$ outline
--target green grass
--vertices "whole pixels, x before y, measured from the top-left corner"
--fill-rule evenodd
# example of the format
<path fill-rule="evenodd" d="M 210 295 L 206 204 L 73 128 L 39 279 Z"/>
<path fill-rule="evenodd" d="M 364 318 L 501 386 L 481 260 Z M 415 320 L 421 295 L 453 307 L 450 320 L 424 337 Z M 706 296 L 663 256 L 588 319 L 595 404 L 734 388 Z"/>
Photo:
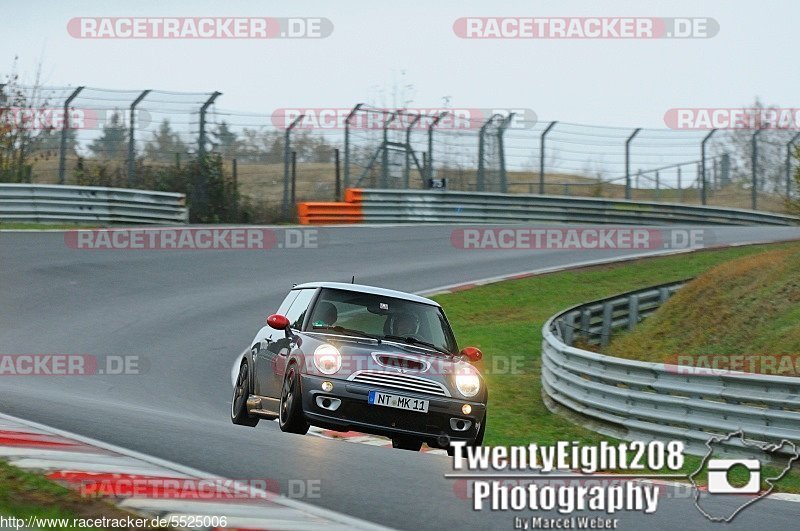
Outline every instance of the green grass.
<path fill-rule="evenodd" d="M 484 352 L 484 364 L 490 394 L 485 444 L 490 445 L 526 445 L 532 443 L 550 445 L 562 440 L 596 444 L 603 440 L 612 440 L 575 424 L 550 412 L 544 405 L 541 394 L 541 327 L 549 317 L 570 306 L 653 285 L 697 276 L 723 262 L 773 249 L 800 250 L 800 243 L 749 246 L 646 259 L 626 263 L 586 268 L 496 283 L 452 294 L 445 294 L 434 297 L 445 309 L 461 346 L 477 346 Z M 786 492 L 800 492 L 800 477 L 794 473 L 780 482 L 780 490 Z M 701 463 L 699 458 L 688 456 L 682 473 L 690 474 Z M 524 360 L 518 371 L 491 370 L 509 364 L 509 360 Z"/>
<path fill-rule="evenodd" d="M 130 516 L 142 518 L 122 510 L 101 499 L 90 497 L 82 497 L 78 493 L 51 481 L 43 476 L 26 471 L 13 466 L 4 461 L 0 461 L 0 515 L 16 517 L 22 519 L 33 517 L 45 519 L 66 519 L 71 522 L 75 519 L 97 519 L 102 517 L 124 519 Z M 99 528 L 75 527 L 69 526 L 58 528 L 82 530 Z"/>
<path fill-rule="evenodd" d="M 606 352 L 616 356 L 647 361 L 676 363 L 681 355 L 687 363 L 703 364 L 719 359 L 721 369 L 727 367 L 730 356 L 745 357 L 740 370 L 797 377 L 797 361 L 800 354 L 800 246 L 741 258 L 721 264 L 700 276 L 682 289 L 652 316 L 630 333 L 621 335 L 609 344 Z"/>

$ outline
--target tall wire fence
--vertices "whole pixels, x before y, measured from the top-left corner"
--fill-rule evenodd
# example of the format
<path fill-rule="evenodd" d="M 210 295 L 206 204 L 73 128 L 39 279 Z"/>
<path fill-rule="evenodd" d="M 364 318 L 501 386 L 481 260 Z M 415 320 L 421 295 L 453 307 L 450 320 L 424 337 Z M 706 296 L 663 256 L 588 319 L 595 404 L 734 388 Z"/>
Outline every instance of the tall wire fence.
<path fill-rule="evenodd" d="M 0 124 L 5 132 L 24 131 L 24 142 L 18 139 L 0 143 L 0 178 L 5 181 L 99 185 L 165 190 L 188 189 L 191 201 L 211 203 L 218 200 L 204 165 L 189 169 L 198 158 L 213 155 L 223 183 L 219 193 L 235 202 L 222 216 L 255 221 L 292 219 L 296 201 L 338 200 L 346 187 L 409 189 L 442 188 L 454 190 L 620 198 L 716 205 L 785 212 L 788 199 L 796 198 L 794 144 L 799 140 L 797 131 L 771 129 L 753 130 L 683 130 L 612 127 L 530 119 L 530 114 L 452 109 L 384 109 L 362 104 L 342 109 L 277 109 L 260 113 L 223 108 L 219 92 L 180 93 L 154 90 L 112 90 L 87 87 L 4 87 L 0 87 Z"/>

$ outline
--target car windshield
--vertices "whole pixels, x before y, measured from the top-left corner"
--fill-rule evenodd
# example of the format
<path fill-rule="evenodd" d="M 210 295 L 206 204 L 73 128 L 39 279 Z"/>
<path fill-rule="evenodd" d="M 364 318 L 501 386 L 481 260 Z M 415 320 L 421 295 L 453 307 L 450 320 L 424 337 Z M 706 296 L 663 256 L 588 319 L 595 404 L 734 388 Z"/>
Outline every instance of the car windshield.
<path fill-rule="evenodd" d="M 308 329 L 312 331 L 333 331 L 348 335 L 362 335 L 373 338 L 390 340 L 452 353 L 457 349 L 453 334 L 441 308 L 433 305 L 396 298 L 366 293 L 326 288 L 321 292 L 315 304 Z"/>

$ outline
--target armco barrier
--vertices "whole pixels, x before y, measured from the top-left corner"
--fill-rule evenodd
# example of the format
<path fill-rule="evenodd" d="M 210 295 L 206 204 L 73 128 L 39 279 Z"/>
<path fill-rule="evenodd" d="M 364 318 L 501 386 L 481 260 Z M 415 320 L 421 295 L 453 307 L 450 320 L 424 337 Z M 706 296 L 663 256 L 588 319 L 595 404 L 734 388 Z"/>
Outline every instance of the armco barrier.
<path fill-rule="evenodd" d="M 633 328 L 640 320 L 653 312 L 686 282 L 682 281 L 653 287 L 573 307 L 549 319 L 543 328 L 542 367 L 543 398 L 552 412 L 565 414 L 590 429 L 626 440 L 682 440 L 690 454 L 704 455 L 708 450 L 705 443 L 713 437 L 742 430 L 748 439 L 775 443 L 784 439 L 800 443 L 800 378 L 752 374 L 729 371 L 705 371 L 659 363 L 650 363 L 612 357 L 572 346 L 577 341 L 587 344 L 606 344 L 613 331 Z M 733 452 L 742 445 L 735 438 L 726 443 Z"/>
<path fill-rule="evenodd" d="M 302 224 L 325 224 L 348 223 L 360 223 L 364 221 L 360 203 L 336 202 L 306 202 L 297 204 L 298 218 Z"/>
<path fill-rule="evenodd" d="M 499 223 L 522 222 L 616 224 L 664 225 L 675 224 L 730 225 L 795 225 L 800 219 L 791 216 L 741 209 L 608 199 L 467 192 L 355 189 L 347 189 L 344 202 L 316 203 L 299 203 L 298 216 L 302 224 L 355 223 L 388 223 L 421 222 L 446 223 Z"/>
<path fill-rule="evenodd" d="M 139 224 L 184 223 L 188 222 L 188 212 L 185 195 L 177 193 L 157 192 L 143 190 L 96 187 L 0 183 L 0 222 L 102 223 L 132 223 Z"/>

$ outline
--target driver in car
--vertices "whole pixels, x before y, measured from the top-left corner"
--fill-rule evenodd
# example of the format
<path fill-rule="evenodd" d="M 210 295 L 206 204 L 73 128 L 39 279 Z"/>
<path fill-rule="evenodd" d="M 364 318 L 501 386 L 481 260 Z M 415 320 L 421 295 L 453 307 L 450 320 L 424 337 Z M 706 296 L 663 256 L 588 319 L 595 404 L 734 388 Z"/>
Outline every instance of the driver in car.
<path fill-rule="evenodd" d="M 403 337 L 414 336 L 419 332 L 420 322 L 417 316 L 409 312 L 402 312 L 395 315 L 392 320 L 392 334 L 398 336 Z"/>
<path fill-rule="evenodd" d="M 336 306 L 330 302 L 322 301 L 318 306 L 314 313 L 315 319 L 312 326 L 333 326 L 336 322 L 338 318 L 338 312 Z"/>

